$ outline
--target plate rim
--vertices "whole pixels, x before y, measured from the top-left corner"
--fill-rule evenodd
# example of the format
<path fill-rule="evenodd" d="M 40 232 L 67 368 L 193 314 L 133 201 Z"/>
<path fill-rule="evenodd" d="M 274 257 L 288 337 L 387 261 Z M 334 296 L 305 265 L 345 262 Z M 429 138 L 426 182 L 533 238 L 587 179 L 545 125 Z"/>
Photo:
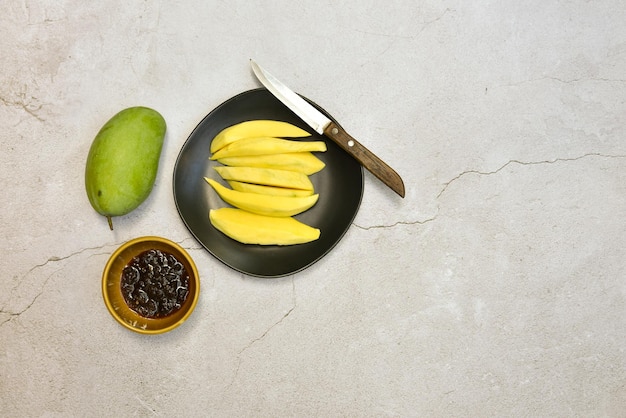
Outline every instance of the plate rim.
<path fill-rule="evenodd" d="M 194 135 L 203 125 L 208 118 L 225 106 L 243 96 L 265 91 L 271 94 L 265 87 L 260 87 L 243 91 L 223 101 L 206 114 L 193 128 L 181 146 L 177 155 L 172 174 L 172 188 L 174 201 L 179 217 L 189 232 L 200 245 L 213 257 L 228 267 L 240 273 L 253 277 L 265 279 L 271 279 L 284 277 L 292 275 L 302 271 L 316 263 L 326 256 L 345 236 L 358 213 L 362 202 L 365 186 L 365 179 L 363 167 L 359 163 L 359 174 L 360 184 L 359 197 L 354 210 L 347 225 L 341 232 L 331 245 L 330 245 L 314 259 L 297 268 L 284 273 L 268 275 L 245 270 L 232 264 L 227 262 L 212 251 L 210 247 L 201 240 L 191 227 L 183 215 L 177 196 L 176 189 L 176 176 L 181 157 L 187 146 L 194 137 Z M 301 97 L 319 110 L 335 123 L 340 126 L 336 120 L 321 107 L 311 100 L 301 95 Z M 285 110 L 290 111 L 286 106 Z"/>

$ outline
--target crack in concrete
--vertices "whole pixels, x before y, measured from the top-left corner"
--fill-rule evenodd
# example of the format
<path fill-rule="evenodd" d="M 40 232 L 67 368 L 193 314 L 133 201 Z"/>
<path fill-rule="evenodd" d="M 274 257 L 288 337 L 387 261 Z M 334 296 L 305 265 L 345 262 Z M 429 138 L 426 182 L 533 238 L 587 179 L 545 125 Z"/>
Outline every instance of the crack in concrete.
<path fill-rule="evenodd" d="M 200 245 L 192 246 L 185 246 L 184 244 L 185 242 L 190 240 L 194 243 L 198 244 L 198 242 L 195 238 L 191 237 L 186 237 L 188 238 L 185 238 L 180 241 L 176 241 L 176 243 L 188 251 L 195 250 L 200 250 L 204 249 L 204 246 Z"/>
<path fill-rule="evenodd" d="M 362 33 L 368 35 L 386 38 L 390 40 L 389 44 L 381 51 L 371 58 L 361 63 L 359 67 L 364 67 L 374 61 L 385 55 L 396 43 L 397 39 L 404 39 L 415 40 L 431 25 L 442 19 L 446 14 L 455 10 L 448 8 L 446 8 L 439 16 L 429 21 L 422 22 L 422 26 L 419 31 L 415 34 L 403 35 L 393 34 L 382 32 L 376 32 L 364 30 L 356 30 L 356 32 Z"/>
<path fill-rule="evenodd" d="M 20 100 L 15 101 L 9 100 L 3 97 L 0 97 L 0 102 L 9 107 L 14 107 L 19 108 L 23 110 L 30 115 L 41 122 L 45 122 L 45 119 L 39 116 L 38 112 L 42 109 L 43 105 L 41 104 L 35 106 L 31 104 L 26 102 L 26 96 L 24 93 L 20 93 Z M 31 99 L 36 99 L 35 97 L 31 97 Z"/>
<path fill-rule="evenodd" d="M 109 247 L 118 247 L 122 244 L 116 243 L 112 244 L 106 244 L 99 246 L 83 248 L 64 256 L 51 256 L 44 262 L 33 266 L 25 272 L 21 279 L 23 279 L 36 270 L 43 268 L 51 263 L 55 263 L 69 259 L 86 252 L 100 250 Z M 58 269 L 45 279 L 41 286 L 40 290 L 33 298 L 24 309 L 17 311 L 13 311 L 6 309 L 6 306 L 0 307 L 0 314 L 4 314 L 10 317 L 0 323 L 0 326 L 4 325 L 25 312 L 33 306 L 36 301 L 42 294 L 46 285 L 52 276 L 62 269 Z M 200 249 L 203 247 L 184 247 L 183 243 L 192 238 L 186 238 L 177 243 L 187 250 Z M 110 251 L 90 253 L 89 257 L 104 255 L 110 255 Z M 20 282 L 10 291 L 14 292 L 20 287 Z"/>
<path fill-rule="evenodd" d="M 85 248 L 62 257 L 56 256 L 51 256 L 44 262 L 33 266 L 22 276 L 22 280 L 34 271 L 43 268 L 49 264 L 69 259 L 87 251 L 98 250 L 114 244 Z M 47 283 L 54 274 L 55 274 L 62 269 L 57 269 L 43 281 L 40 290 L 32 299 L 25 308 L 19 311 L 13 311 L 6 309 L 6 306 L 0 307 L 0 314 L 4 314 L 9 315 L 9 319 L 2 322 L 0 322 L 0 326 L 8 322 L 22 314 L 32 307 L 36 301 L 42 294 Z M 21 281 L 12 289 L 12 293 L 19 288 Z M 103 255 L 109 253 L 100 253 L 96 254 L 91 254 L 90 257 L 98 254 Z"/>
<path fill-rule="evenodd" d="M 566 158 L 555 158 L 550 160 L 530 161 L 524 161 L 513 159 L 508 161 L 498 168 L 492 171 L 467 170 L 460 173 L 444 184 L 442 188 L 436 197 L 437 200 L 444 194 L 450 185 L 465 176 L 472 174 L 483 176 L 493 175 L 498 173 L 510 165 L 513 164 L 529 166 L 533 165 L 552 164 L 560 162 L 568 162 L 575 161 L 590 157 L 613 158 L 626 158 L 626 155 L 614 155 L 598 153 L 587 153 L 576 157 Z"/>
<path fill-rule="evenodd" d="M 0 327 L 9 322 L 15 319 L 30 309 L 34 305 L 38 298 L 42 295 L 47 284 L 53 276 L 62 269 L 57 269 L 48 276 L 44 281 L 39 292 L 35 295 L 31 302 L 23 309 L 20 311 L 15 312 L 7 310 L 0 308 L 0 314 L 4 314 L 9 316 L 9 318 L 1 322 L 0 323 Z"/>
<path fill-rule="evenodd" d="M 433 221 L 436 219 L 437 215 L 433 216 L 424 220 L 406 221 L 399 221 L 392 224 L 384 225 L 361 226 L 353 222 L 354 227 L 364 230 L 381 229 L 393 228 L 399 225 L 423 225 Z"/>
<path fill-rule="evenodd" d="M 474 174 L 481 176 L 487 176 L 499 173 L 509 165 L 514 164 L 527 166 L 547 164 L 552 164 L 560 162 L 569 162 L 591 157 L 608 158 L 626 158 L 626 155 L 616 155 L 597 153 L 587 153 L 576 157 L 566 158 L 555 158 L 550 160 L 530 161 L 523 161 L 515 159 L 510 160 L 496 169 L 491 171 L 467 170 L 460 173 L 445 183 L 435 198 L 437 202 L 447 190 L 451 184 L 468 175 Z M 440 206 L 438 201 L 435 214 L 432 216 L 423 220 L 407 221 L 399 221 L 392 224 L 384 225 L 363 226 L 353 223 L 354 226 L 362 230 L 383 229 L 393 228 L 404 225 L 423 225 L 435 221 L 439 214 Z"/>
<path fill-rule="evenodd" d="M 265 338 L 271 331 L 273 329 L 280 324 L 295 310 L 297 306 L 296 299 L 296 294 L 295 287 L 294 276 L 291 277 L 292 289 L 292 305 L 290 309 L 277 321 L 272 324 L 259 336 L 253 339 L 237 353 L 237 363 L 234 371 L 233 376 L 230 382 L 227 386 L 224 393 L 225 394 L 228 390 L 233 385 L 237 378 L 239 373 L 242 361 L 242 355 L 254 345 Z"/>
<path fill-rule="evenodd" d="M 367 30 L 355 29 L 356 32 L 374 36 L 396 39 L 415 39 L 419 37 L 428 27 L 437 22 L 441 20 L 446 14 L 457 11 L 454 9 L 446 8 L 440 15 L 430 20 L 420 22 L 421 26 L 418 32 L 414 34 L 406 35 L 391 34 L 384 32 L 376 32 Z"/>
<path fill-rule="evenodd" d="M 34 266 L 25 273 L 24 276 L 25 277 L 29 274 L 36 269 L 44 267 L 49 263 L 63 261 L 71 258 L 75 256 L 83 253 L 87 251 L 99 250 L 108 247 L 113 246 L 117 246 L 120 244 L 105 244 L 105 245 L 94 247 L 87 247 L 74 252 L 68 255 L 59 257 L 60 256 L 52 256 L 47 259 L 44 263 L 38 264 Z M 107 253 L 98 253 L 101 255 Z M 90 256 L 97 255 L 99 254 L 93 254 Z"/>
<path fill-rule="evenodd" d="M 413 38 L 416 38 L 420 36 L 422 32 L 423 32 L 430 26 L 435 23 L 439 21 L 447 14 L 451 12 L 455 12 L 456 10 L 454 9 L 446 8 L 439 16 L 429 21 L 422 22 L 423 26 L 422 27 L 419 31 Z"/>

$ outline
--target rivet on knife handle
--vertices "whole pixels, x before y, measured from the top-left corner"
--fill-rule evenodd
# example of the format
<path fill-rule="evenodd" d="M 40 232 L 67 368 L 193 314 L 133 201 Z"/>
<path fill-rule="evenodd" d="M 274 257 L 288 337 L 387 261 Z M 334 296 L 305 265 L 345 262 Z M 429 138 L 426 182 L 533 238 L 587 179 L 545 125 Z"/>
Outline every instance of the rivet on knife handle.
<path fill-rule="evenodd" d="M 399 195 L 404 198 L 405 194 L 405 189 L 403 181 L 396 171 L 352 137 L 335 123 L 331 121 L 324 129 L 324 134 L 330 138 L 358 161 L 358 162 Z"/>

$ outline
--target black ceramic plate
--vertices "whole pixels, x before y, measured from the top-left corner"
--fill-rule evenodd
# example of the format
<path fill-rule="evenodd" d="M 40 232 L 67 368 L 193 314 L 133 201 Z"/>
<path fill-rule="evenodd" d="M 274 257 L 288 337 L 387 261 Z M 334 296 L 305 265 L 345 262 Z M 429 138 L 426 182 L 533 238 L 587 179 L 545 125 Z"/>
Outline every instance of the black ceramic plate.
<path fill-rule="evenodd" d="M 222 181 L 213 167 L 220 164 L 210 160 L 210 145 L 214 137 L 224 128 L 248 120 L 265 119 L 286 121 L 310 132 L 310 128 L 265 89 L 255 89 L 240 94 L 228 100 L 209 113 L 198 125 L 182 147 L 174 168 L 173 188 L 176 206 L 184 223 L 197 240 L 215 257 L 234 269 L 251 276 L 271 278 L 288 275 L 304 269 L 319 260 L 338 243 L 353 221 L 361 202 L 363 191 L 363 172 L 360 164 L 330 140 L 313 132 L 313 136 L 306 140 L 324 140 L 327 145 L 327 152 L 315 154 L 326 164 L 324 170 L 309 176 L 320 198 L 314 207 L 294 218 L 321 230 L 320 238 L 314 242 L 289 246 L 269 246 L 242 244 L 226 236 L 212 226 L 208 216 L 209 210 L 228 206 L 204 180 L 204 176 Z M 324 110 L 312 104 L 332 119 Z"/>

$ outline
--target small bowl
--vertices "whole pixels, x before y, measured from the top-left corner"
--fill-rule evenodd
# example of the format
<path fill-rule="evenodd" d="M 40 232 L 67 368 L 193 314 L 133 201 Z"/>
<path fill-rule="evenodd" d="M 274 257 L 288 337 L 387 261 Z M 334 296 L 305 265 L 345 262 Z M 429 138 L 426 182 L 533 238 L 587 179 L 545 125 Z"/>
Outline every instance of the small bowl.
<path fill-rule="evenodd" d="M 117 322 L 129 330 L 144 334 L 159 334 L 167 332 L 179 326 L 190 316 L 198 301 L 200 284 L 198 272 L 194 262 L 187 252 L 179 245 L 164 238 L 153 236 L 146 236 L 131 240 L 122 245 L 112 254 L 105 267 L 102 278 L 102 291 L 106 307 Z M 189 294 L 180 309 L 170 315 L 160 318 L 145 318 L 129 308 L 124 300 L 121 289 L 121 280 L 123 268 L 136 256 L 149 249 L 155 249 L 167 252 L 175 256 L 185 267 L 189 275 Z"/>

